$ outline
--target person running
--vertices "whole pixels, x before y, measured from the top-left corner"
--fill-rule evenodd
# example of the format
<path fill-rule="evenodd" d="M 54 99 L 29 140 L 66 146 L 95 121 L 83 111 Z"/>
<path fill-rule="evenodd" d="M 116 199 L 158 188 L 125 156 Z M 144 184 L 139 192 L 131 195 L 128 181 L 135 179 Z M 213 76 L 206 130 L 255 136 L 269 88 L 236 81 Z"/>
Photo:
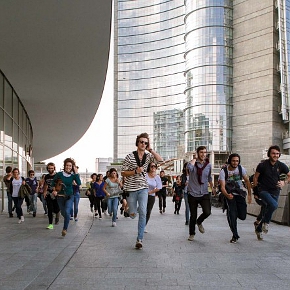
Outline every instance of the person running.
<path fill-rule="evenodd" d="M 12 205 L 13 201 L 11 192 L 10 191 L 10 187 L 12 176 L 12 168 L 11 166 L 7 166 L 5 172 L 6 170 L 6 174 L 3 179 L 3 180 L 5 184 L 7 193 L 8 207 L 8 211 L 10 219 L 11 218 L 13 217 L 13 209 Z"/>
<path fill-rule="evenodd" d="M 24 222 L 24 218 L 22 208 L 24 197 L 20 195 L 20 191 L 21 185 L 25 185 L 25 181 L 24 177 L 22 177 L 21 178 L 20 173 L 18 168 L 14 168 L 12 171 L 12 176 L 10 184 L 10 188 L 9 192 L 11 193 L 14 204 L 16 208 L 16 210 L 17 216 L 19 220 L 18 221 L 19 224 L 23 222 Z"/>
<path fill-rule="evenodd" d="M 270 221 L 274 212 L 278 206 L 278 201 L 281 189 L 284 185 L 290 182 L 290 174 L 288 166 L 278 160 L 281 154 L 280 151 L 280 146 L 274 145 L 270 146 L 267 153 L 268 159 L 258 164 L 256 171 L 254 175 L 253 187 L 258 185 L 259 189 L 259 198 L 264 202 L 266 206 L 264 215 L 261 221 L 257 226 L 255 232 L 258 240 L 263 240 L 263 236 L 262 232 L 266 234 L 268 233 Z M 287 179 L 283 182 L 280 178 L 280 175 L 284 173 L 287 175 Z"/>
<path fill-rule="evenodd" d="M 129 215 L 133 220 L 137 215 L 137 203 L 139 216 L 138 225 L 138 231 L 137 240 L 135 246 L 136 249 L 141 249 L 143 246 L 143 241 L 144 231 L 146 223 L 146 219 L 148 196 L 148 184 L 146 180 L 145 173 L 148 167 L 149 163 L 155 159 L 160 162 L 162 161 L 162 157 L 152 149 L 149 141 L 149 137 L 147 133 L 142 133 L 137 136 L 135 143 L 137 150 L 127 155 L 124 160 L 121 171 L 121 175 L 125 177 L 124 190 L 130 195 L 126 198 L 129 206 Z M 149 153 L 144 152 L 147 150 Z"/>
<path fill-rule="evenodd" d="M 162 188 L 158 191 L 159 205 L 159 210 L 160 214 L 165 213 L 166 203 L 167 194 L 168 180 L 166 176 L 165 178 L 165 174 L 164 170 L 161 170 L 160 172 L 160 176 L 162 183 Z"/>
<path fill-rule="evenodd" d="M 162 189 L 162 182 L 160 176 L 156 174 L 157 164 L 153 162 L 150 162 L 147 168 L 146 181 L 147 179 L 148 187 L 148 199 L 147 206 L 146 223 L 146 227 L 150 218 L 151 212 L 153 208 L 155 202 L 156 194 L 157 193 Z M 144 232 L 147 232 L 147 229 L 145 228 Z"/>
<path fill-rule="evenodd" d="M 103 190 L 108 198 L 107 200 L 108 208 L 108 212 L 111 216 L 112 213 L 112 227 L 115 227 L 116 225 L 117 214 L 119 201 L 119 196 L 122 192 L 121 188 L 122 184 L 118 178 L 117 171 L 115 168 L 112 168 L 108 171 L 110 172 L 109 176 L 105 181 L 104 185 L 103 186 Z"/>
<path fill-rule="evenodd" d="M 247 194 L 248 200 L 249 205 L 252 201 L 251 192 L 251 185 L 248 176 L 247 176 L 245 168 L 240 165 L 240 156 L 236 153 L 232 153 L 228 159 L 227 166 L 223 168 L 220 172 L 219 179 L 220 184 L 222 193 L 225 197 L 226 206 L 227 210 L 227 218 L 229 226 L 232 232 L 232 237 L 229 243 L 236 243 L 240 237 L 238 233 L 237 226 L 237 217 L 241 220 L 245 220 L 247 215 L 247 211 L 246 196 Z M 245 192 L 243 184 L 243 179 L 247 189 L 248 194 Z"/>
<path fill-rule="evenodd" d="M 41 178 L 38 183 L 38 196 L 40 200 L 42 203 L 44 211 L 44 214 L 47 215 L 47 206 L 46 199 L 44 197 L 43 193 L 45 181 L 45 175 L 47 174 L 43 174 Z"/>
<path fill-rule="evenodd" d="M 102 219 L 102 209 L 101 211 L 102 202 L 105 196 L 105 194 L 103 190 L 103 188 L 105 184 L 103 180 L 103 176 L 102 174 L 98 174 L 96 180 L 96 181 L 93 186 L 94 186 L 95 200 L 95 207 L 96 207 L 98 211 L 99 219 Z"/>
<path fill-rule="evenodd" d="M 95 173 L 94 172 L 91 176 L 91 181 L 89 187 L 86 191 L 85 195 L 89 198 L 90 204 L 90 208 L 92 213 L 94 213 L 94 208 L 93 210 L 95 203 L 95 196 L 94 183 L 96 182 L 97 174 Z M 96 206 L 95 209 L 95 216 L 97 216 Z"/>
<path fill-rule="evenodd" d="M 73 181 L 75 181 L 77 185 L 81 185 L 81 181 L 78 173 L 78 169 L 76 165 L 75 166 L 75 161 L 71 158 L 66 158 L 64 161 L 63 171 L 56 173 L 52 183 L 53 191 L 52 193 L 57 196 L 57 200 L 61 213 L 64 218 L 64 223 L 62 232 L 62 236 L 66 236 L 70 218 L 70 212 L 73 205 L 74 198 L 73 191 Z"/>
<path fill-rule="evenodd" d="M 73 181 L 73 196 L 74 194 L 73 201 L 74 199 L 73 205 L 71 209 L 70 215 L 71 215 L 70 221 L 74 219 L 76 223 L 78 220 L 78 208 L 80 197 L 80 186 L 75 183 L 77 182 Z"/>
<path fill-rule="evenodd" d="M 189 225 L 189 215 L 190 211 L 189 209 L 187 188 L 188 188 L 189 173 L 187 169 L 187 166 L 188 162 L 186 162 L 183 167 L 181 178 L 181 182 L 183 190 L 183 194 L 185 205 L 185 225 Z"/>
<path fill-rule="evenodd" d="M 180 215 L 179 214 L 179 213 L 183 196 L 183 189 L 181 180 L 181 176 L 179 174 L 176 178 L 176 183 L 175 181 L 172 188 L 173 190 L 173 200 L 175 204 L 175 209 L 174 214 Z"/>
<path fill-rule="evenodd" d="M 53 212 L 55 215 L 55 225 L 59 224 L 60 210 L 56 197 L 53 193 L 53 188 L 52 184 L 56 173 L 55 170 L 55 164 L 51 162 L 49 162 L 46 167 L 48 174 L 45 175 L 44 180 L 43 196 L 46 201 L 47 207 L 49 226 L 48 224 L 47 229 L 51 230 L 54 228 L 53 225 Z"/>
<path fill-rule="evenodd" d="M 25 181 L 30 187 L 31 189 L 31 193 L 29 197 L 29 202 L 30 204 L 28 212 L 31 213 L 33 213 L 33 217 L 37 216 L 36 215 L 37 209 L 37 204 L 38 186 L 38 182 L 36 176 L 35 178 L 35 173 L 33 170 L 29 170 L 28 173 L 29 177 L 26 178 Z"/>
<path fill-rule="evenodd" d="M 199 146 L 196 150 L 196 156 L 188 163 L 187 168 L 189 172 L 188 191 L 188 200 L 190 211 L 189 236 L 188 240 L 193 242 L 195 235 L 195 229 L 196 223 L 201 234 L 203 234 L 205 230 L 202 223 L 206 218 L 210 216 L 211 212 L 211 207 L 210 196 L 208 190 L 208 183 L 209 183 L 213 193 L 215 194 L 215 188 L 214 190 L 211 174 L 211 165 L 207 157 L 207 151 L 205 146 Z M 202 209 L 201 215 L 197 218 L 198 205 L 200 205 Z"/>

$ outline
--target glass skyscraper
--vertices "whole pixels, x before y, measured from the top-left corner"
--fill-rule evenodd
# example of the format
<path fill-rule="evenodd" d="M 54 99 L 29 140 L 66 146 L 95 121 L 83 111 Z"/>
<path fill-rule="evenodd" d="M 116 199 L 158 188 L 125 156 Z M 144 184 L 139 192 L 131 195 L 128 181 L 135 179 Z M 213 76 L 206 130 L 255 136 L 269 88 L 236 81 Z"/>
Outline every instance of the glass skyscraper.
<path fill-rule="evenodd" d="M 150 136 L 156 150 L 165 159 L 177 156 L 177 146 L 184 146 L 184 132 L 183 111 L 185 107 L 185 101 L 184 54 L 185 50 L 184 37 L 184 15 L 185 11 L 184 0 L 169 1 L 165 0 L 147 0 L 129 1 L 116 0 L 115 5 L 115 70 L 114 115 L 114 160 L 120 160 L 134 148 L 136 136 L 143 132 L 147 132 Z M 170 120 L 172 126 L 166 126 L 163 120 Z"/>

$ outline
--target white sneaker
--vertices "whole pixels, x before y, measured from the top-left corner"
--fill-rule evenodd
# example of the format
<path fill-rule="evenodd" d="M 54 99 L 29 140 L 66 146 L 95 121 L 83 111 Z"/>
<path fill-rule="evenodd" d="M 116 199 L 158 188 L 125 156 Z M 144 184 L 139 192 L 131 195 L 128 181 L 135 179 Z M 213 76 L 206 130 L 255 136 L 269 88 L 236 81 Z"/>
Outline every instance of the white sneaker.
<path fill-rule="evenodd" d="M 190 235 L 188 238 L 189 241 L 193 241 L 194 240 L 194 236 L 196 235 Z"/>
<path fill-rule="evenodd" d="M 21 222 L 24 222 L 24 216 L 21 216 Z"/>
<path fill-rule="evenodd" d="M 112 222 L 112 227 L 116 227 L 116 222 Z"/>
<path fill-rule="evenodd" d="M 144 232 L 144 233 L 148 233 L 148 231 L 145 227 Z"/>
<path fill-rule="evenodd" d="M 262 230 L 266 235 L 268 232 L 269 228 L 269 224 L 265 223 L 264 222 L 262 226 Z"/>
<path fill-rule="evenodd" d="M 136 243 L 135 248 L 138 249 L 142 249 L 143 245 L 142 244 L 142 240 L 137 240 Z"/>
<path fill-rule="evenodd" d="M 22 224 L 20 223 L 22 222 L 20 218 L 18 221 L 18 224 Z"/>

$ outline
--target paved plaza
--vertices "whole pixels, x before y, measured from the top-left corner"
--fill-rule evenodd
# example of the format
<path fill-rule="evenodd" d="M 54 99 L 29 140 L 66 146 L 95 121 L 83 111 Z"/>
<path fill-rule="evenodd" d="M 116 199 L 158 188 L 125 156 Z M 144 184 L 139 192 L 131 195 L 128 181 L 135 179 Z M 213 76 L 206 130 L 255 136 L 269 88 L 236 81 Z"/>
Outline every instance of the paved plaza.
<path fill-rule="evenodd" d="M 71 221 L 66 238 L 61 237 L 62 221 L 51 230 L 47 230 L 48 221 L 39 202 L 39 212 L 35 218 L 25 213 L 25 223 L 17 224 L 17 218 L 8 218 L 8 214 L 4 213 L 0 216 L 0 290 L 16 290 L 20 289 L 35 290 L 49 289 L 53 290 L 62 289 L 138 290 L 161 289 L 172 290 L 195 289 L 290 289 L 290 227 L 271 223 L 269 233 L 264 236 L 264 241 L 258 241 L 254 233 L 254 217 L 248 216 L 246 221 L 239 221 L 239 233 L 241 237 L 237 244 L 230 244 L 231 233 L 228 227 L 225 214 L 218 208 L 212 208 L 212 215 L 204 222 L 205 234 L 197 233 L 194 242 L 188 242 L 188 226 L 185 226 L 184 211 L 184 203 L 181 209 L 182 215 L 173 215 L 173 204 L 168 197 L 166 213 L 161 215 L 158 210 L 158 199 L 156 201 L 143 243 L 143 250 L 134 250 L 137 231 L 137 221 L 120 215 L 115 228 L 111 227 L 111 218 L 105 215 L 102 220 L 94 219 L 89 209 L 89 200 L 83 197 L 80 202 L 79 222 Z"/>

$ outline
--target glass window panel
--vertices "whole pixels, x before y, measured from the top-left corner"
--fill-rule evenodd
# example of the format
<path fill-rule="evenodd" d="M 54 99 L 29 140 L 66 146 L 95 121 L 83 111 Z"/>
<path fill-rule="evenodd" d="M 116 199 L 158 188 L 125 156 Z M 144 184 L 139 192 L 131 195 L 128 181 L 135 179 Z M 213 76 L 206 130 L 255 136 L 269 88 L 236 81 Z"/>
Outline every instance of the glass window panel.
<path fill-rule="evenodd" d="M 4 108 L 4 79 L 2 74 L 0 72 L 0 107 Z"/>
<path fill-rule="evenodd" d="M 7 81 L 5 79 L 4 84 L 4 110 L 12 117 L 13 114 L 12 113 L 13 94 L 12 88 L 11 87 Z"/>
<path fill-rule="evenodd" d="M 19 120 L 19 101 L 15 93 L 13 93 L 13 119 L 16 124 L 18 124 Z"/>
<path fill-rule="evenodd" d="M 13 123 L 12 118 L 5 113 L 4 116 L 5 132 L 4 131 L 5 135 L 4 138 L 5 138 L 4 142 L 6 146 L 10 146 L 8 147 L 12 148 L 12 144 L 13 128 Z"/>
<path fill-rule="evenodd" d="M 18 136 L 19 131 L 18 128 L 18 124 L 17 126 L 14 122 L 13 125 L 13 150 L 16 150 L 17 152 L 19 139 Z"/>

